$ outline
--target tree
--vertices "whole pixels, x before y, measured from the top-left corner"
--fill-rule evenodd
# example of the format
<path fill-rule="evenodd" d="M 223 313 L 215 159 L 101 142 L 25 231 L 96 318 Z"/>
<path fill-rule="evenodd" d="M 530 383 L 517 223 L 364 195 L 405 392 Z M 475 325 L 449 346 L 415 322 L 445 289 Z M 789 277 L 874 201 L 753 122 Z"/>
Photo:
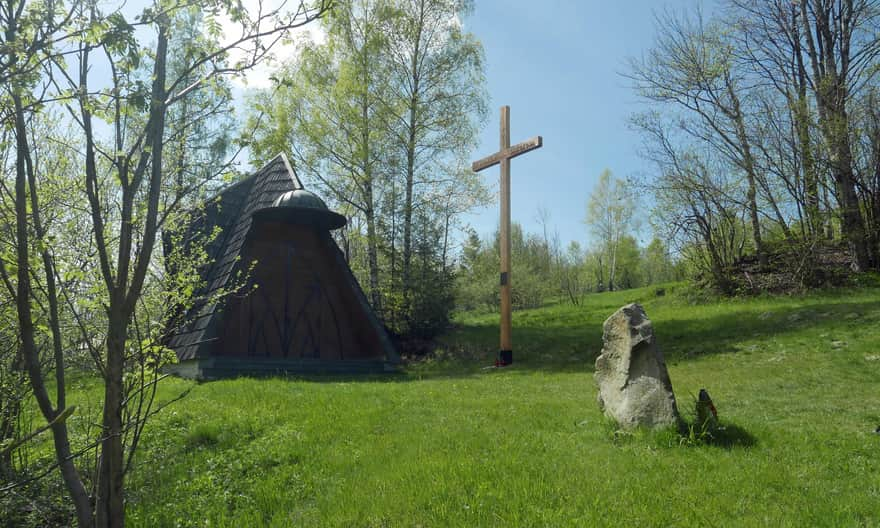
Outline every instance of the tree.
<path fill-rule="evenodd" d="M 634 197 L 630 193 L 624 181 L 614 178 L 610 170 L 606 169 L 602 173 L 588 200 L 585 222 L 590 228 L 594 236 L 598 239 L 599 251 L 603 256 L 599 260 L 600 268 L 607 265 L 607 289 L 613 291 L 617 286 L 616 279 L 618 252 L 623 237 L 632 231 L 634 227 L 631 223 L 635 208 Z M 600 271 L 604 280 L 604 272 Z"/>
<path fill-rule="evenodd" d="M 642 255 L 636 239 L 632 235 L 628 235 L 621 238 L 616 254 L 616 266 L 618 270 L 615 276 L 615 287 L 619 289 L 630 289 L 639 287 L 647 283 L 641 275 L 642 269 Z"/>
<path fill-rule="evenodd" d="M 808 78 L 801 34 L 800 3 L 781 0 L 766 2 L 754 2 L 750 0 L 730 0 L 736 10 L 735 20 L 739 30 L 730 36 L 736 43 L 736 52 L 757 77 L 765 79 L 785 104 L 763 102 L 762 108 L 767 111 L 764 117 L 770 122 L 777 121 L 778 125 L 764 128 L 765 133 L 778 137 L 783 144 L 771 149 L 777 160 L 783 161 L 784 165 L 768 157 L 768 170 L 785 183 L 789 191 L 797 202 L 806 236 L 815 239 L 821 235 L 822 221 L 819 192 L 820 176 L 812 129 L 814 125 L 814 108 L 808 97 Z M 789 124 L 777 117 L 783 108 Z"/>
<path fill-rule="evenodd" d="M 880 11 L 877 2 L 866 0 L 806 0 L 792 3 L 776 1 L 763 4 L 744 0 L 733 2 L 745 22 L 743 26 L 760 46 L 760 52 L 751 56 L 753 64 L 768 76 L 773 65 L 784 64 L 783 57 L 788 59 L 792 73 L 780 85 L 797 94 L 795 112 L 798 138 L 803 157 L 805 181 L 808 198 L 808 210 L 813 211 L 819 200 L 815 181 L 818 169 L 828 170 L 840 208 L 841 228 L 859 269 L 877 266 L 879 249 L 871 244 L 871 225 L 862 212 L 863 202 L 871 200 L 860 174 L 854 140 L 865 133 L 853 122 L 853 112 L 876 76 L 876 58 L 880 52 L 880 39 L 876 36 L 880 23 Z M 809 131 L 814 122 L 822 142 L 821 149 L 809 148 Z M 809 91 L 813 96 L 811 102 L 806 99 Z M 860 190 L 865 198 L 860 201 Z"/>
<path fill-rule="evenodd" d="M 846 0 L 805 0 L 800 3 L 800 20 L 806 45 L 805 50 L 812 72 L 809 83 L 814 93 L 819 115 L 819 127 L 827 145 L 831 172 L 841 206 L 842 229 L 855 257 L 855 263 L 861 271 L 869 268 L 874 257 L 868 247 L 868 240 L 856 188 L 857 180 L 853 164 L 853 154 L 850 136 L 851 126 L 848 111 L 853 95 L 876 67 L 872 60 L 880 51 L 880 40 L 877 36 L 877 7 L 875 2 Z"/>
<path fill-rule="evenodd" d="M 753 247 L 746 246 L 766 266 L 768 253 L 795 253 L 799 261 L 811 260 L 838 228 L 851 253 L 853 268 L 861 271 L 880 263 L 880 226 L 876 224 L 875 204 L 880 202 L 874 177 L 871 97 L 877 86 L 877 58 L 880 54 L 880 4 L 871 0 L 817 0 L 792 1 L 727 0 L 725 11 L 705 22 L 702 15 L 658 17 L 660 37 L 644 60 L 634 61 L 630 77 L 656 112 L 662 111 L 666 138 L 674 128 L 690 137 L 673 145 L 679 164 L 673 175 L 695 171 L 678 169 L 686 165 L 719 167 L 724 173 L 742 174 L 743 183 L 704 186 L 727 194 L 699 201 L 718 212 L 728 209 L 724 202 L 740 202 L 747 209 Z M 651 144 L 658 139 L 656 119 L 649 111 L 636 120 Z M 731 220 L 704 226 L 705 235 L 726 224 L 727 240 L 737 239 L 734 215 L 721 215 Z"/>
<path fill-rule="evenodd" d="M 730 267 L 743 256 L 746 241 L 744 237 L 743 212 L 739 201 L 733 197 L 739 192 L 739 182 L 728 170 L 729 164 L 715 156 L 712 149 L 697 150 L 685 139 L 681 139 L 680 129 L 668 123 L 658 113 L 647 113 L 635 117 L 632 122 L 646 138 L 641 155 L 657 166 L 658 176 L 648 184 L 656 203 L 652 213 L 654 230 L 679 253 L 690 259 L 698 272 L 709 277 L 708 282 L 722 292 L 731 293 Z"/>
<path fill-rule="evenodd" d="M 306 179 L 319 184 L 319 189 L 342 205 L 347 216 L 361 215 L 365 223 L 370 297 L 375 309 L 382 310 L 379 267 L 380 241 L 377 217 L 383 194 L 390 181 L 387 168 L 392 164 L 388 156 L 390 138 L 385 125 L 387 108 L 383 103 L 389 96 L 387 64 L 381 59 L 386 45 L 381 26 L 387 5 L 369 0 L 355 0 L 348 2 L 340 2 L 325 23 L 328 35 L 326 45 L 307 44 L 301 51 L 298 62 L 287 65 L 272 93 L 260 94 L 256 104 L 258 110 L 269 117 L 250 144 L 254 159 L 291 149 L 296 166 Z"/>
<path fill-rule="evenodd" d="M 36 3 L 25 9 L 25 2 L 11 1 L 0 8 L 6 44 L 12 52 L 1 73 L 10 77 L 7 93 L 13 104 L 12 120 L 15 136 L 16 300 L 21 351 L 42 414 L 51 425 L 58 464 L 82 526 L 122 526 L 124 519 L 123 481 L 146 416 L 133 414 L 127 403 L 138 404 L 137 393 L 150 387 L 126 385 L 125 374 L 132 361 L 138 362 L 143 336 L 136 317 L 153 261 L 157 234 L 179 207 L 185 197 L 199 188 L 198 184 L 181 186 L 169 181 L 164 148 L 168 142 L 168 111 L 224 74 L 244 71 L 260 59 L 287 31 L 323 15 L 329 8 L 328 1 L 311 8 L 302 2 L 295 13 L 263 12 L 252 18 L 244 8 L 222 1 L 201 4 L 212 17 L 226 11 L 242 28 L 241 36 L 222 46 L 208 41 L 179 70 L 169 72 L 169 42 L 175 30 L 174 22 L 190 5 L 162 2 L 149 6 L 130 23 L 119 9 L 103 14 L 94 2 L 79 3 L 62 13 L 54 2 Z M 100 348 L 92 350 L 105 387 L 94 501 L 89 496 L 74 464 L 64 421 L 57 419 L 65 412 L 64 357 L 60 328 L 58 276 L 44 221 L 34 144 L 28 137 L 28 125 L 47 100 L 59 100 L 80 133 L 81 186 L 87 198 L 87 212 L 95 258 L 89 269 L 97 269 L 105 329 Z M 31 277 L 41 272 L 48 301 L 48 316 L 55 361 L 55 404 L 49 397 L 40 360 L 33 313 L 37 292 Z M 109 83 L 92 90 L 92 60 L 104 60 L 112 75 Z M 229 50 L 247 48 L 251 53 L 232 67 L 225 62 Z M 97 131 L 96 122 L 104 122 L 113 135 L 105 144 Z M 29 255 L 36 249 L 43 266 L 33 266 Z M 61 42 L 67 48 L 54 50 L 49 44 Z"/>
<path fill-rule="evenodd" d="M 463 245 L 455 280 L 455 297 L 456 307 L 461 310 L 488 309 L 497 305 L 498 299 L 498 289 L 493 278 L 497 272 L 498 258 L 492 251 L 491 245 L 487 248 L 476 232 L 471 228 Z"/>
<path fill-rule="evenodd" d="M 465 246 L 462 261 L 457 277 L 458 302 L 460 307 L 475 308 L 497 307 L 499 292 L 497 286 L 497 273 L 500 256 L 499 248 L 500 234 L 497 230 L 491 239 L 482 241 L 472 231 Z M 512 304 L 514 309 L 532 308 L 540 306 L 550 294 L 559 292 L 553 288 L 553 281 L 548 270 L 544 266 L 546 262 L 546 252 L 542 239 L 538 235 L 524 233 L 521 225 L 514 222 L 511 226 L 511 258 L 514 271 L 521 279 L 514 283 L 512 294 Z"/>
<path fill-rule="evenodd" d="M 482 47 L 473 35 L 462 31 L 459 18 L 468 14 L 473 8 L 471 1 L 447 0 L 400 0 L 392 3 L 393 15 L 386 20 L 387 46 L 390 73 L 396 90 L 386 102 L 392 122 L 388 124 L 404 162 L 403 179 L 403 244 L 402 291 L 405 309 L 413 287 L 411 280 L 411 265 L 413 218 L 414 208 L 424 201 L 416 185 L 420 183 L 423 189 L 440 184 L 450 188 L 461 185 L 460 179 L 475 177 L 456 170 L 463 164 L 460 156 L 468 152 L 475 141 L 479 125 L 486 119 L 487 111 L 483 72 Z"/>
<path fill-rule="evenodd" d="M 759 178 L 751 139 L 747 130 L 740 91 L 743 81 L 731 60 L 732 50 L 721 27 L 705 24 L 701 12 L 692 19 L 668 15 L 659 19 L 657 25 L 660 32 L 655 46 L 644 61 L 631 61 L 632 71 L 631 77 L 636 83 L 636 87 L 643 96 L 651 100 L 680 106 L 696 116 L 696 126 L 690 126 L 684 120 L 682 127 L 695 137 L 707 141 L 741 170 L 746 178 L 745 204 L 748 210 L 756 252 L 762 265 L 768 262 L 762 239 L 757 198 L 757 182 Z"/>
<path fill-rule="evenodd" d="M 673 263 L 670 257 L 667 245 L 660 239 L 655 237 L 643 251 L 641 262 L 641 271 L 645 285 L 661 283 L 676 280 L 677 278 Z"/>
<path fill-rule="evenodd" d="M 74 467 L 67 426 L 60 418 L 67 410 L 65 390 L 64 357 L 61 343 L 58 310 L 59 304 L 53 258 L 45 240 L 46 228 L 40 210 L 33 145 L 28 126 L 31 117 L 47 98 L 34 89 L 40 81 L 40 71 L 50 57 L 56 57 L 53 42 L 61 36 L 74 11 L 56 12 L 53 5 L 27 7 L 24 1 L 11 1 L 0 7 L 0 25 L 3 31 L 3 44 L 9 51 L 3 55 L 0 76 L 5 77 L 3 98 L 11 107 L 11 111 L 4 112 L 4 126 L 11 128 L 14 139 L 14 226 L 15 272 L 9 273 L 3 268 L 4 283 L 15 301 L 20 361 L 27 373 L 31 388 L 42 414 L 51 427 L 58 466 L 74 504 L 80 526 L 89 524 L 91 511 L 86 490 Z M 45 281 L 48 306 L 48 321 L 52 334 L 51 346 L 55 367 L 55 402 L 50 396 L 43 378 L 33 312 L 34 292 L 32 275 L 42 275 Z M 31 260 L 35 246 L 41 257 L 39 265 Z"/>
<path fill-rule="evenodd" d="M 563 293 L 573 305 L 578 306 L 583 294 L 588 287 L 584 278 L 584 256 L 580 244 L 575 241 L 571 241 L 560 263 L 560 285 Z"/>

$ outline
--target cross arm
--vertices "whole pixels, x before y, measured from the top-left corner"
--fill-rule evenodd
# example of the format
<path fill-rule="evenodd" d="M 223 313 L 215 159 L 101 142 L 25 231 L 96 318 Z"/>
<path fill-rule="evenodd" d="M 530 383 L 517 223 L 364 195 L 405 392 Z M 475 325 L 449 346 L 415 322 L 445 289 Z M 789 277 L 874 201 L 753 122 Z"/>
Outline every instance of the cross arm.
<path fill-rule="evenodd" d="M 504 159 L 511 159 L 532 150 L 542 147 L 543 141 L 541 136 L 537 136 L 528 140 L 512 146 L 502 151 L 476 161 L 472 163 L 472 170 L 476 173 L 499 163 Z"/>

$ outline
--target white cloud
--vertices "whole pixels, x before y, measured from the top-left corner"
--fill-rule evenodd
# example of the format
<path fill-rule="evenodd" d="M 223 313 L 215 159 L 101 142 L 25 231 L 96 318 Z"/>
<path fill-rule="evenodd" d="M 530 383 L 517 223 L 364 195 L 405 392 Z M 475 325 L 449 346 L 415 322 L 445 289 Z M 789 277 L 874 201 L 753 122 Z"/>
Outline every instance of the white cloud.
<path fill-rule="evenodd" d="M 319 44 L 326 42 L 326 32 L 317 20 L 288 32 L 285 38 L 274 43 L 269 54 L 255 67 L 248 70 L 244 73 L 233 77 L 232 82 L 237 88 L 267 88 L 271 86 L 270 77 L 283 63 L 296 58 L 299 43 L 306 40 Z M 299 5 L 299 1 L 281 0 L 264 0 L 260 2 L 245 2 L 246 7 L 252 20 L 256 19 L 261 11 L 263 15 L 276 13 L 279 17 L 289 19 Z M 229 45 L 242 37 L 244 31 L 241 23 L 235 22 L 224 13 L 216 17 L 221 29 L 221 45 Z M 251 55 L 254 49 L 254 42 L 230 51 L 229 62 L 233 64 Z M 275 39 L 271 37 L 263 41 L 263 45 L 270 45 Z M 271 22 L 266 20 L 263 27 L 268 28 Z"/>

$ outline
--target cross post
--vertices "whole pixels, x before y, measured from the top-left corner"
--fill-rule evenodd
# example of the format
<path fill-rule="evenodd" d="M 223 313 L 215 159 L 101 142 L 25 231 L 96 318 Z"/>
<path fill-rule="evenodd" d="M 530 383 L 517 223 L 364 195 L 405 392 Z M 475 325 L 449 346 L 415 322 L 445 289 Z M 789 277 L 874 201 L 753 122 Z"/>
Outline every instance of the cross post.
<path fill-rule="evenodd" d="M 510 147 L 509 123 L 509 106 L 502 106 L 500 124 L 500 150 L 494 154 L 472 163 L 472 171 L 478 172 L 495 165 L 499 163 L 501 169 L 500 184 L 500 307 L 501 314 L 500 321 L 500 348 L 498 364 L 504 366 L 509 365 L 513 362 L 511 335 L 511 249 L 510 232 L 511 228 L 510 205 L 510 160 L 515 157 L 541 147 L 543 143 L 542 137 L 538 136 Z"/>

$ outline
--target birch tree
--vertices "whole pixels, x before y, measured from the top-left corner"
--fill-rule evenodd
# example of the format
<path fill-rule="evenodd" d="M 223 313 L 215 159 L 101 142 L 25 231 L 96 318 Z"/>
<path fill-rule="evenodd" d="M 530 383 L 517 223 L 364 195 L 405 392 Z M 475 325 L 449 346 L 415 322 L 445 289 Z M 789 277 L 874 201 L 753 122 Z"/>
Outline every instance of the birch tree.
<path fill-rule="evenodd" d="M 403 159 L 402 252 L 402 291 L 405 311 L 412 291 L 411 270 L 414 208 L 418 207 L 427 188 L 448 182 L 447 187 L 468 187 L 461 179 L 474 176 L 456 170 L 463 161 L 455 157 L 469 152 L 476 139 L 479 125 L 483 123 L 487 114 L 482 48 L 474 36 L 462 30 L 461 19 L 474 9 L 471 1 L 451 0 L 399 0 L 391 3 L 393 10 L 386 23 L 389 68 L 396 89 L 386 102 L 391 120 L 389 127 Z"/>
<path fill-rule="evenodd" d="M 600 251 L 604 254 L 608 269 L 607 278 L 607 290 L 612 291 L 617 288 L 616 278 L 618 255 L 622 239 L 633 231 L 634 197 L 629 191 L 626 182 L 613 177 L 611 171 L 607 169 L 602 172 L 596 185 L 587 202 L 587 213 L 585 222 L 598 241 Z"/>

